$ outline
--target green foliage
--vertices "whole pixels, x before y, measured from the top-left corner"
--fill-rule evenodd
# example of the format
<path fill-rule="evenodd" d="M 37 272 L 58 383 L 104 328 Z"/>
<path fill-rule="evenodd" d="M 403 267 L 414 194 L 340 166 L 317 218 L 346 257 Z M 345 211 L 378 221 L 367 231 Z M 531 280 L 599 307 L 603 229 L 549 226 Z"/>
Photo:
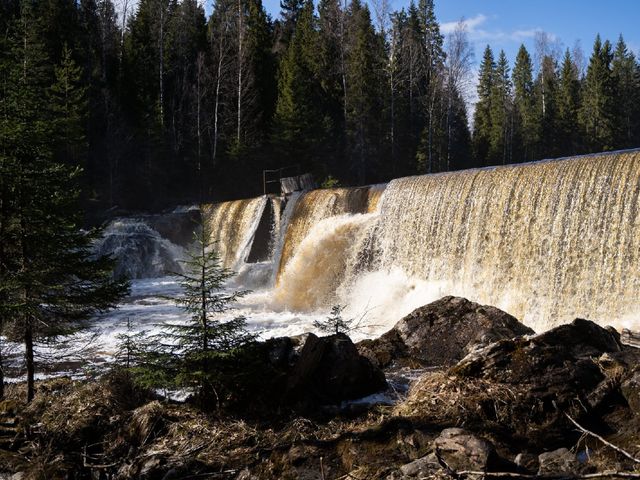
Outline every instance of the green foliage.
<path fill-rule="evenodd" d="M 479 80 L 477 89 L 478 101 L 476 104 L 474 118 L 473 145 L 475 158 L 482 164 L 486 165 L 489 158 L 489 154 L 491 142 L 491 131 L 492 127 L 491 116 L 496 66 L 494 60 L 493 52 L 488 44 L 485 49 L 480 67 Z"/>
<path fill-rule="evenodd" d="M 340 187 L 340 183 L 339 180 L 330 175 L 325 178 L 321 184 L 321 188 L 326 189 Z"/>
<path fill-rule="evenodd" d="M 562 154 L 569 155 L 577 153 L 580 147 L 579 143 L 580 139 L 578 126 L 578 114 L 580 103 L 580 81 L 578 72 L 568 48 L 565 53 L 560 71 L 557 106 L 558 112 L 558 149 Z"/>
<path fill-rule="evenodd" d="M 533 76 L 533 66 L 531 58 L 525 46 L 521 45 L 518 52 L 512 75 L 514 94 L 515 137 L 514 152 L 514 160 L 523 162 L 535 159 L 537 155 L 540 134 L 539 129 L 539 117 L 536 105 Z"/>
<path fill-rule="evenodd" d="M 247 331 L 245 317 L 239 316 L 229 319 L 224 318 L 233 308 L 234 303 L 249 292 L 237 291 L 227 292 L 224 284 L 233 276 L 233 272 L 223 267 L 215 246 L 210 240 L 210 226 L 205 222 L 201 231 L 196 237 L 197 248 L 184 263 L 186 273 L 178 274 L 184 295 L 174 299 L 191 318 L 185 324 L 167 323 L 162 325 L 162 333 L 148 337 L 142 335 L 137 339 L 124 338 L 123 348 L 128 349 L 126 342 L 130 340 L 140 341 L 143 352 L 132 371 L 143 386 L 154 388 L 177 388 L 192 391 L 205 403 L 214 398 L 218 407 L 236 387 L 236 382 L 241 375 L 235 362 L 244 354 L 244 350 L 255 340 L 255 336 Z"/>
<path fill-rule="evenodd" d="M 613 150 L 616 137 L 615 92 L 615 80 L 611 68 L 613 57 L 610 44 L 608 40 L 603 43 L 598 34 L 594 43 L 593 51 L 589 64 L 583 90 L 582 103 L 579 113 L 579 120 L 585 135 L 585 143 L 588 149 L 594 151 Z"/>
<path fill-rule="evenodd" d="M 42 27 L 28 2 L 22 2 L 19 20 L 11 31 L 4 72 L 11 81 L 4 84 L 0 121 L 0 177 L 2 181 L 1 237 L 2 250 L 0 314 L 9 337 L 24 342 L 28 382 L 27 397 L 33 399 L 35 370 L 34 345 L 41 340 L 51 341 L 73 333 L 83 326 L 83 322 L 95 314 L 113 308 L 119 299 L 128 292 L 128 284 L 112 280 L 111 276 L 112 262 L 107 258 L 93 258 L 92 245 L 100 231 L 81 231 L 82 212 L 79 207 L 81 166 L 71 156 L 82 149 L 84 136 L 80 127 L 84 121 L 84 91 L 78 84 L 78 72 L 66 49 L 60 65 L 52 69 L 44 49 L 41 36 Z"/>
<path fill-rule="evenodd" d="M 320 321 L 317 320 L 313 322 L 314 327 L 323 332 L 331 334 L 336 334 L 340 333 L 349 334 L 354 328 L 355 319 L 345 319 L 341 316 L 345 306 L 339 305 L 334 305 L 331 310 L 331 315 L 324 320 Z"/>

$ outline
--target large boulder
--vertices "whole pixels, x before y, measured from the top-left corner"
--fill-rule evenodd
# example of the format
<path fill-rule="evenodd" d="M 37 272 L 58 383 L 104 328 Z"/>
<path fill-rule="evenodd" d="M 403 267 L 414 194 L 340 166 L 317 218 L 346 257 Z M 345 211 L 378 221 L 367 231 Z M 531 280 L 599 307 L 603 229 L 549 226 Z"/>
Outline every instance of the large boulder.
<path fill-rule="evenodd" d="M 291 372 L 288 377 L 285 393 L 286 401 L 309 403 L 338 403 L 344 400 L 360 398 L 387 388 L 384 374 L 366 358 L 359 354 L 357 349 L 349 337 L 344 334 L 337 334 L 325 337 L 319 337 L 309 333 Z"/>
<path fill-rule="evenodd" d="M 463 381 L 474 379 L 484 381 L 498 389 L 515 392 L 513 398 L 506 401 L 512 404 L 514 416 L 522 415 L 519 419 L 533 424 L 546 425 L 546 434 L 553 435 L 554 431 L 561 437 L 564 430 L 572 430 L 562 412 L 567 411 L 580 415 L 586 409 L 593 411 L 598 408 L 619 389 L 620 381 L 626 368 L 618 333 L 614 329 L 603 328 L 588 320 L 577 319 L 570 324 L 563 325 L 536 336 L 503 340 L 473 351 L 450 370 Z M 517 428 L 518 419 L 511 418 Z M 550 427 L 556 423 L 556 429 Z"/>
<path fill-rule="evenodd" d="M 492 306 L 484 306 L 459 297 L 448 296 L 417 309 L 399 321 L 391 330 L 375 340 L 364 340 L 358 344 L 359 351 L 377 365 L 384 368 L 395 362 L 407 365 L 420 366 L 449 366 L 454 364 L 479 345 L 485 345 L 503 339 L 509 339 L 518 336 L 535 334 L 535 332 L 510 315 Z"/>
<path fill-rule="evenodd" d="M 640 416 L 640 368 L 636 368 L 634 372 L 621 384 L 621 391 L 630 408 L 634 414 Z"/>
<path fill-rule="evenodd" d="M 412 387 L 406 400 L 396 407 L 396 414 L 445 422 L 455 422 L 481 431 L 498 428 L 508 431 L 514 443 L 521 442 L 533 448 L 556 448 L 578 439 L 579 434 L 564 414 L 566 412 L 580 422 L 583 417 L 591 421 L 601 417 L 614 406 L 627 407 L 619 394 L 621 382 L 627 377 L 631 358 L 622 348 L 617 332 L 586 320 L 576 320 L 571 324 L 563 325 L 536 336 L 500 340 L 487 346 L 476 348 L 457 364 L 445 372 L 427 372 Z"/>
<path fill-rule="evenodd" d="M 503 340 L 475 350 L 469 354 L 452 369 L 455 373 L 464 377 L 481 378 L 505 384 L 528 385 L 529 389 L 539 400 L 560 403 L 565 403 L 579 396 L 585 396 L 594 391 L 599 384 L 605 380 L 606 376 L 598 359 L 602 357 L 602 363 L 608 365 L 617 363 L 610 355 L 622 351 L 618 333 L 612 329 L 606 329 L 588 320 L 576 319 L 570 324 L 562 325 L 534 337 Z"/>

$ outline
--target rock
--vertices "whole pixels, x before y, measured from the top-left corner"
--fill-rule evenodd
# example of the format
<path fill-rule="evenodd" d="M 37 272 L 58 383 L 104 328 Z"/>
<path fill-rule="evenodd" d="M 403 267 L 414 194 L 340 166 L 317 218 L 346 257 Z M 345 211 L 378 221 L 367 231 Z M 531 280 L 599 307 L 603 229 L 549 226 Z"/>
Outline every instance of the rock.
<path fill-rule="evenodd" d="M 400 467 L 400 471 L 404 476 L 409 477 L 430 478 L 433 474 L 433 472 L 442 469 L 434 453 L 422 457 Z"/>
<path fill-rule="evenodd" d="M 343 400 L 356 399 L 386 389 L 387 385 L 383 373 L 366 358 L 360 355 L 349 337 L 343 334 L 337 334 L 325 337 L 318 337 L 310 333 L 287 381 L 285 398 L 289 401 L 308 403 L 338 403 Z"/>
<path fill-rule="evenodd" d="M 543 453 L 538 456 L 539 466 L 537 475 L 566 474 L 576 473 L 575 472 L 579 465 L 575 455 L 565 448 L 561 448 L 553 451 Z"/>
<path fill-rule="evenodd" d="M 449 428 L 442 431 L 439 437 L 435 440 L 434 445 L 436 450 L 444 461 L 452 470 L 457 471 L 469 470 L 474 471 L 486 471 L 490 463 L 495 457 L 495 450 L 492 444 L 486 440 L 475 436 L 463 429 L 457 428 Z"/>
<path fill-rule="evenodd" d="M 621 391 L 630 408 L 634 414 L 640 416 L 640 368 L 638 368 L 621 384 Z"/>
<path fill-rule="evenodd" d="M 411 365 L 430 366 L 453 365 L 478 345 L 485 345 L 497 340 L 535 333 L 508 314 L 494 307 L 479 305 L 463 298 L 449 296 L 417 309 L 399 321 L 391 330 L 375 340 L 366 340 L 357 344 L 360 352 L 380 367 L 385 367 L 396 361 Z"/>
<path fill-rule="evenodd" d="M 579 398 L 594 408 L 605 396 L 598 390 L 612 388 L 603 384 L 608 378 L 598 364 L 598 359 L 605 353 L 612 353 L 621 351 L 618 334 L 613 330 L 605 329 L 590 321 L 578 319 L 572 323 L 560 326 L 534 337 L 502 340 L 470 353 L 453 368 L 451 372 L 464 377 L 480 378 L 506 384 L 523 387 L 525 397 L 519 400 L 523 403 L 539 404 L 546 410 L 555 410 L 554 404 L 559 406 L 566 405 Z M 593 393 L 590 403 L 588 397 Z"/>
<path fill-rule="evenodd" d="M 530 472 L 537 472 L 539 468 L 539 463 L 538 456 L 528 453 L 523 452 L 517 455 L 514 460 L 515 465 L 520 468 Z"/>

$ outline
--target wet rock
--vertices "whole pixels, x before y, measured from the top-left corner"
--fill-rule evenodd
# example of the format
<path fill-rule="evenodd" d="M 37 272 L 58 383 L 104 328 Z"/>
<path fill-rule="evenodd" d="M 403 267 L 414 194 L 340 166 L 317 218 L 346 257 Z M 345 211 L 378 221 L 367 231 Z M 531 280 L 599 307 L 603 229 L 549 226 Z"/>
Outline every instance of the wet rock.
<path fill-rule="evenodd" d="M 638 368 L 621 384 L 621 391 L 630 408 L 635 415 L 640 415 L 640 369 Z"/>
<path fill-rule="evenodd" d="M 538 456 L 539 466 L 537 475 L 567 474 L 570 474 L 575 472 L 579 465 L 575 455 L 565 448 L 561 448 L 553 451 L 543 453 Z"/>
<path fill-rule="evenodd" d="M 506 384 L 524 387 L 524 397 L 519 400 L 525 404 L 536 403 L 546 410 L 555 409 L 555 405 L 566 405 L 579 398 L 595 408 L 604 396 L 597 390 L 610 388 L 600 384 L 609 380 L 598 363 L 598 359 L 605 353 L 620 352 L 621 346 L 618 334 L 613 330 L 605 329 L 590 321 L 578 319 L 570 324 L 563 325 L 531 338 L 519 338 L 500 341 L 474 351 L 468 355 L 453 368 L 451 372 L 464 377 L 480 378 Z"/>
<path fill-rule="evenodd" d="M 309 334 L 292 371 L 288 378 L 285 398 L 289 401 L 308 403 L 337 403 L 343 400 L 356 399 L 385 389 L 387 385 L 383 373 L 366 358 L 360 355 L 349 337 L 343 334 L 337 334 L 325 337 L 319 337 Z"/>
<path fill-rule="evenodd" d="M 388 367 L 394 360 L 407 365 L 424 366 L 434 366 L 453 365 L 478 345 L 485 345 L 497 340 L 535 333 L 508 314 L 492 306 L 483 306 L 460 297 L 449 296 L 417 309 L 399 321 L 391 330 L 375 340 L 366 340 L 357 344 L 360 352 L 380 367 Z"/>
<path fill-rule="evenodd" d="M 457 428 L 449 428 L 442 431 L 439 437 L 435 439 L 434 446 L 436 451 L 449 468 L 455 471 L 471 470 L 472 471 L 484 471 L 489 467 L 489 462 L 493 460 L 496 454 L 493 445 L 488 441 L 478 437 L 463 429 Z"/>

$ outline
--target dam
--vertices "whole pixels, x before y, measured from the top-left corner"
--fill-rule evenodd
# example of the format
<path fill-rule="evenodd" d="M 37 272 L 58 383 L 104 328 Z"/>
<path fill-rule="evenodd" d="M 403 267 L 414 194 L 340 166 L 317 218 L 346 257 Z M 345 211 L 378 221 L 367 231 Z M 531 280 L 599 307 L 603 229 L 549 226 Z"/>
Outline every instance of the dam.
<path fill-rule="evenodd" d="M 456 295 L 504 309 L 538 332 L 580 317 L 620 328 L 640 329 L 640 234 L 639 205 L 640 183 L 640 151 L 633 150 L 395 179 L 387 184 L 360 187 L 323 189 L 292 193 L 284 199 L 268 196 L 201 206 L 201 217 L 209 221 L 224 264 L 239 273 L 236 284 L 253 290 L 257 296 L 252 308 L 277 318 L 309 315 L 324 316 L 335 304 L 346 305 L 345 316 L 363 318 L 363 335 L 382 333 L 415 308 L 447 295 Z"/>
<path fill-rule="evenodd" d="M 375 317 L 394 314 L 395 320 L 415 307 L 450 293 L 504 309 L 539 332 L 580 317 L 618 326 L 640 323 L 640 223 L 638 216 L 640 185 L 640 151 L 625 151 L 507 166 L 396 179 L 386 185 L 308 191 L 290 199 L 289 212 L 280 226 L 283 245 L 271 260 L 273 272 L 271 284 L 274 308 L 293 311 L 327 310 L 333 304 L 345 304 L 353 316 L 371 310 Z M 257 223 L 211 215 L 212 228 L 217 232 L 240 231 Z M 220 205 L 245 205 L 246 215 L 259 213 L 251 202 L 239 201 Z M 220 238 L 220 244 L 234 244 L 233 238 Z"/>

